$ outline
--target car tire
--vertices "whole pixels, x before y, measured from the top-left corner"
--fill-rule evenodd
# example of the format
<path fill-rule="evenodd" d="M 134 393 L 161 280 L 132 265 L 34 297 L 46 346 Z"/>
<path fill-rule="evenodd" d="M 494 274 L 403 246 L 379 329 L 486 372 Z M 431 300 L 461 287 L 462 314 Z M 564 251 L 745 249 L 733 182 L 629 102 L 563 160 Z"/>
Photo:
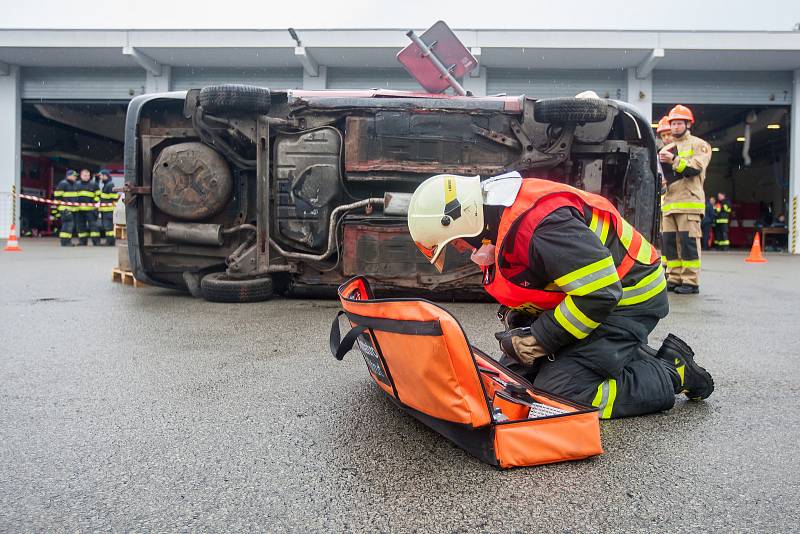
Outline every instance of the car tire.
<path fill-rule="evenodd" d="M 536 101 L 534 105 L 534 118 L 537 122 L 550 123 L 592 123 L 605 121 L 608 113 L 608 103 L 604 100 L 593 98 L 549 98 Z"/>
<path fill-rule="evenodd" d="M 269 112 L 271 104 L 271 93 L 268 88 L 241 84 L 222 84 L 203 87 L 200 91 L 198 99 L 199 103 L 205 111 L 211 114 L 221 114 L 250 113 L 265 114 Z"/>
<path fill-rule="evenodd" d="M 204 299 L 212 302 L 239 303 L 258 302 L 268 300 L 273 296 L 273 284 L 270 276 L 246 279 L 233 279 L 223 272 L 209 273 L 200 280 L 200 293 Z"/>

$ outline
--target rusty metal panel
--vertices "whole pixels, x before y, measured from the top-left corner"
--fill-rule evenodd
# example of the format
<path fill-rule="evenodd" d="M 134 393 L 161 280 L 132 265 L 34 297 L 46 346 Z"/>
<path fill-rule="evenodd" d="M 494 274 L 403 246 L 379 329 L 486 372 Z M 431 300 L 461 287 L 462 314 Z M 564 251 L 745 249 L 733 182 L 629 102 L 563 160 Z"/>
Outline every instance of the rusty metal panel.
<path fill-rule="evenodd" d="M 431 112 L 425 113 L 412 113 L 401 111 L 379 111 L 373 115 L 347 118 L 345 140 L 345 170 L 349 173 L 364 173 L 378 171 L 423 174 L 434 174 L 444 172 L 489 175 L 500 173 L 518 157 L 518 149 L 489 138 L 479 132 L 489 131 L 496 132 L 505 138 L 511 135 L 509 118 L 501 114 L 483 116 Z"/>
<path fill-rule="evenodd" d="M 460 253 L 451 246 L 445 251 L 447 271 L 441 275 L 417 249 L 409 234 L 406 224 L 382 225 L 352 222 L 344 225 L 343 253 L 342 268 L 344 277 L 363 275 L 382 282 L 390 287 L 423 287 L 431 289 L 448 285 L 458 287 L 479 287 L 480 273 L 478 269 L 469 259 L 469 253 Z"/>

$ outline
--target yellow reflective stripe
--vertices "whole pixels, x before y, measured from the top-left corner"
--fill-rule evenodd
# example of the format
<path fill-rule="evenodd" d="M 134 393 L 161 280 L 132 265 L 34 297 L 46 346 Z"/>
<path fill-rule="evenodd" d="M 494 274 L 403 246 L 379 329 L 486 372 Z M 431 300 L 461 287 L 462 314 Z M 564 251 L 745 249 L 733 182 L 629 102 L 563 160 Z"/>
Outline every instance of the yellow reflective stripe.
<path fill-rule="evenodd" d="M 612 414 L 613 406 L 616 398 L 617 390 L 617 385 L 615 379 L 609 379 L 609 388 L 608 399 L 605 407 L 602 412 L 601 417 L 603 419 L 610 419 Z"/>
<path fill-rule="evenodd" d="M 576 296 L 584 296 L 598 290 L 613 284 L 619 280 L 618 274 L 615 268 L 612 268 L 612 272 L 604 276 L 573 290 L 567 291 L 568 294 Z"/>
<path fill-rule="evenodd" d="M 683 265 L 683 261 L 681 260 L 668 260 L 667 263 L 667 267 L 669 268 L 673 268 L 682 267 Z"/>
<path fill-rule="evenodd" d="M 596 234 L 603 244 L 605 244 L 607 239 L 609 226 L 608 221 L 609 217 L 608 213 L 597 209 L 592 209 L 592 218 L 589 226 L 592 232 Z"/>
<path fill-rule="evenodd" d="M 678 161 L 677 165 L 674 166 L 675 171 L 680 173 L 684 171 L 685 170 L 687 166 L 687 162 L 685 159 L 681 158 Z"/>
<path fill-rule="evenodd" d="M 622 224 L 622 234 L 619 239 L 627 250 L 629 248 L 632 240 L 634 230 L 632 226 L 628 222 L 621 218 Z"/>
<path fill-rule="evenodd" d="M 563 302 L 564 302 L 571 313 L 584 325 L 588 328 L 593 329 L 597 328 L 599 325 L 599 323 L 594 321 L 584 314 L 575 304 L 571 296 L 568 295 Z"/>
<path fill-rule="evenodd" d="M 690 157 L 694 155 L 694 152 L 692 148 L 690 148 L 684 151 L 678 151 L 677 155 L 681 157 Z"/>
<path fill-rule="evenodd" d="M 64 197 L 68 197 L 73 198 L 78 196 L 78 193 L 73 191 L 74 192 L 63 192 L 62 196 Z"/>
<path fill-rule="evenodd" d="M 644 302 L 657 295 L 665 289 L 667 283 L 662 270 L 659 268 L 652 273 L 644 278 L 633 287 L 623 288 L 623 296 L 618 303 L 618 306 L 628 306 Z"/>
<path fill-rule="evenodd" d="M 64 192 L 60 190 L 57 190 L 53 192 L 54 197 L 61 197 L 64 193 Z"/>
<path fill-rule="evenodd" d="M 650 259 L 652 255 L 653 246 L 642 237 L 640 249 L 637 255 L 636 260 L 641 263 L 646 264 L 650 264 Z"/>
<path fill-rule="evenodd" d="M 683 260 L 682 263 L 683 267 L 694 268 L 700 268 L 701 266 L 701 261 L 702 260 L 699 259 L 695 260 Z"/>
<path fill-rule="evenodd" d="M 705 210 L 705 205 L 700 202 L 673 202 L 675 203 L 666 204 L 662 206 L 662 211 L 667 211 L 681 209 L 692 209 Z"/>
<path fill-rule="evenodd" d="M 586 316 L 574 303 L 572 296 L 568 295 L 554 310 L 554 318 L 565 330 L 578 339 L 582 339 L 588 336 L 599 324 Z"/>
<path fill-rule="evenodd" d="M 680 385 L 683 386 L 685 382 L 685 365 L 677 365 L 680 364 L 680 359 L 675 359 L 676 369 L 679 375 L 680 379 Z"/>
<path fill-rule="evenodd" d="M 601 419 L 610 419 L 613 410 L 613 406 L 616 398 L 617 390 L 616 379 L 608 379 L 608 380 L 601 382 L 598 386 L 597 392 L 592 402 L 593 406 L 597 407 L 599 411 L 599 415 Z"/>
<path fill-rule="evenodd" d="M 592 263 L 562 276 L 555 280 L 555 282 L 558 286 L 562 287 L 569 283 L 585 276 L 601 270 L 608 267 L 614 267 L 614 261 L 612 256 L 607 257 Z"/>
<path fill-rule="evenodd" d="M 449 203 L 456 200 L 457 194 L 455 182 L 455 178 L 451 176 L 447 176 L 444 183 L 445 191 L 445 204 Z"/>
<path fill-rule="evenodd" d="M 70 238 L 72 237 L 72 233 L 64 232 L 59 232 L 59 237 L 62 238 Z"/>
<path fill-rule="evenodd" d="M 554 318 L 565 330 L 578 339 L 584 339 L 588 334 L 583 332 L 574 326 L 572 324 L 563 314 L 561 304 L 554 309 Z"/>

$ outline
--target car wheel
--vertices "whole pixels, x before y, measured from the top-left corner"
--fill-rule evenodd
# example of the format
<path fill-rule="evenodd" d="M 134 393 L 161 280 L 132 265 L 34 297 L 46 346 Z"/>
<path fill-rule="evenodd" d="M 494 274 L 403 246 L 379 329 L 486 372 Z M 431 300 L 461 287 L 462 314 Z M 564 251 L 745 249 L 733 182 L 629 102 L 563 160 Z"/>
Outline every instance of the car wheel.
<path fill-rule="evenodd" d="M 270 299 L 273 294 L 273 286 L 271 276 L 247 279 L 233 279 L 223 272 L 215 272 L 207 275 L 200 280 L 200 295 L 206 300 L 213 302 L 238 303 L 258 302 Z"/>
<path fill-rule="evenodd" d="M 269 88 L 239 84 L 224 84 L 208 86 L 201 89 L 198 99 L 199 103 L 205 111 L 211 114 L 247 113 L 268 114 L 271 104 L 271 94 Z"/>
<path fill-rule="evenodd" d="M 604 121 L 608 113 L 608 105 L 606 101 L 595 98 L 550 98 L 536 101 L 534 105 L 534 118 L 537 122 L 552 123 L 591 123 Z"/>

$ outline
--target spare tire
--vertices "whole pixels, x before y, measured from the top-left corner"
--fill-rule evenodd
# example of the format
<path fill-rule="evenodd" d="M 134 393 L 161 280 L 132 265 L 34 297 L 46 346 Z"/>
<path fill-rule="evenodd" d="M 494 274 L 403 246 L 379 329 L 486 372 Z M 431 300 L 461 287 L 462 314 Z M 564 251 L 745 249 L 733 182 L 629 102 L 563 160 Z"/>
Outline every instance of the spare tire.
<path fill-rule="evenodd" d="M 224 84 L 204 87 L 200 90 L 198 101 L 205 111 L 211 114 L 235 114 L 248 113 L 265 114 L 269 112 L 271 105 L 271 94 L 269 88 L 239 84 Z"/>
<path fill-rule="evenodd" d="M 200 280 L 200 293 L 204 299 L 213 302 L 237 303 L 258 302 L 268 300 L 273 296 L 273 284 L 270 276 L 246 279 L 232 279 L 224 272 L 215 272 L 207 275 Z"/>
<path fill-rule="evenodd" d="M 534 103 L 534 118 L 537 122 L 550 123 L 592 123 L 605 121 L 608 113 L 608 105 L 606 101 L 598 98 L 550 98 L 538 100 Z"/>

